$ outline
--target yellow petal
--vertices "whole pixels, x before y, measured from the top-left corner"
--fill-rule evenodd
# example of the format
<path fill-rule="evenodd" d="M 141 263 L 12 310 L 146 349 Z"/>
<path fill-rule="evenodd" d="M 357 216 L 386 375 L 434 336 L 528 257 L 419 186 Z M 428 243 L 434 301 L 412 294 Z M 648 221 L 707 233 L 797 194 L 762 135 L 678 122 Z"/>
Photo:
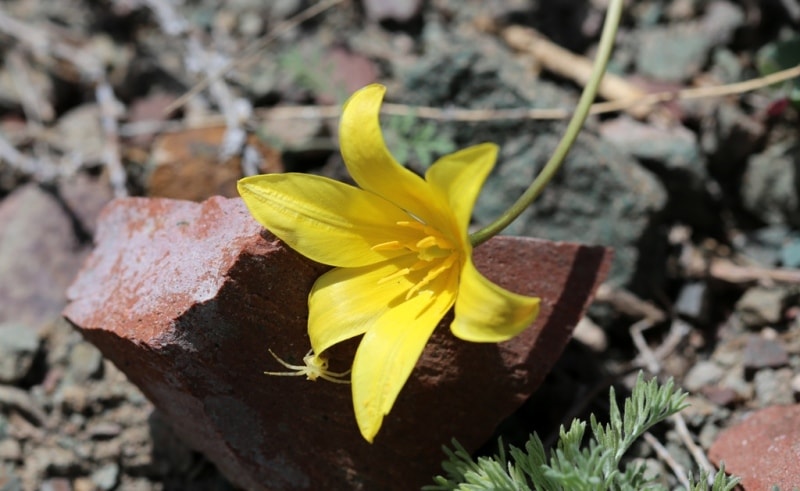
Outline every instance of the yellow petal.
<path fill-rule="evenodd" d="M 536 297 L 528 297 L 508 291 L 486 279 L 474 266 L 470 258 L 462 270 L 458 295 L 455 308 L 455 318 L 451 326 L 451 330 L 455 336 L 467 341 L 478 342 L 499 342 L 507 340 L 516 335 L 530 325 L 538 315 L 540 299 Z"/>
<path fill-rule="evenodd" d="M 399 164 L 390 153 L 385 144 L 379 124 L 379 113 L 385 89 L 382 85 L 372 84 L 354 93 L 344 105 L 339 128 L 340 147 L 343 158 L 350 174 L 360 187 L 383 197 L 430 224 L 433 197 L 430 189 L 423 179 Z"/>
<path fill-rule="evenodd" d="M 276 236 L 303 255 L 315 261 L 334 266 L 357 267 L 380 262 L 403 253 L 402 250 L 371 250 L 374 245 L 396 240 L 413 240 L 415 232 L 395 226 L 396 222 L 410 219 L 408 215 L 400 209 L 382 198 L 354 187 L 326 178 L 312 175 L 288 173 L 261 175 L 244 178 L 238 182 L 238 190 L 254 218 Z"/>
<path fill-rule="evenodd" d="M 399 276 L 388 282 L 381 281 L 416 262 L 416 258 L 412 253 L 389 261 L 360 268 L 337 268 L 322 275 L 315 283 L 309 296 L 309 312 L 308 331 L 312 347 L 315 353 L 321 353 L 335 344 L 363 333 L 391 308 L 405 300 L 406 292 L 414 285 L 406 276 Z"/>
<path fill-rule="evenodd" d="M 467 148 L 442 157 L 435 162 L 426 173 L 426 180 L 440 197 L 455 216 L 458 230 L 450 232 L 465 238 L 470 221 L 473 208 L 484 182 L 494 166 L 497 158 L 498 148 L 495 144 L 486 143 Z"/>
<path fill-rule="evenodd" d="M 435 327 L 450 307 L 454 299 L 457 270 L 452 270 L 449 276 L 437 280 L 437 294 L 420 294 L 388 311 L 367 330 L 359 346 L 353 364 L 351 378 L 354 407 L 358 425 L 363 437 L 371 443 L 382 425 L 383 417 L 389 413 L 401 389 L 410 375 Z"/>

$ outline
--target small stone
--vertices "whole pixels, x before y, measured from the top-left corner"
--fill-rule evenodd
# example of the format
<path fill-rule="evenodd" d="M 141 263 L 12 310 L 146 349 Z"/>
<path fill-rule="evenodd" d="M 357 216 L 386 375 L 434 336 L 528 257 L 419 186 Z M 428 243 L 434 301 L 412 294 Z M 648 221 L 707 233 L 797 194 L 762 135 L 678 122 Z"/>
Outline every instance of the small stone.
<path fill-rule="evenodd" d="M 725 374 L 725 370 L 714 361 L 704 360 L 695 364 L 686 375 L 683 381 L 683 385 L 685 389 L 691 392 L 695 392 L 706 386 L 714 384 L 720 380 Z"/>
<path fill-rule="evenodd" d="M 11 466 L 0 465 L 0 484 L 2 491 L 24 491 L 23 483 L 15 469 Z"/>
<path fill-rule="evenodd" d="M 0 202 L 0 284 L 0 322 L 14 322 L 29 326 L 37 332 L 58 318 L 65 303 L 64 291 L 77 272 L 85 254 L 75 248 L 77 241 L 70 218 L 64 211 L 55 198 L 35 185 L 29 184 L 17 189 Z"/>
<path fill-rule="evenodd" d="M 743 362 L 746 373 L 751 375 L 756 371 L 763 368 L 779 368 L 787 365 L 789 361 L 788 355 L 786 351 L 778 341 L 758 335 L 749 335 L 743 353 Z"/>
<path fill-rule="evenodd" d="M 39 347 L 39 339 L 35 330 L 31 327 L 15 323 L 2 323 L 0 327 L 0 383 L 12 384 L 24 378 L 28 373 L 32 365 L 34 357 Z"/>
<path fill-rule="evenodd" d="M 83 384 L 91 379 L 96 378 L 102 373 L 103 363 L 102 353 L 94 346 L 87 342 L 80 342 L 72 348 L 69 356 L 68 371 L 66 376 L 72 383 Z"/>
<path fill-rule="evenodd" d="M 726 472 L 741 478 L 742 488 L 749 490 L 767 490 L 776 485 L 783 489 L 789 490 L 800 483 L 800 468 L 797 464 L 800 459 L 800 405 L 795 404 L 790 406 L 778 406 L 766 408 L 749 415 L 745 420 L 721 432 L 719 436 L 709 450 L 709 459 L 719 467 L 724 461 Z"/>
<path fill-rule="evenodd" d="M 41 486 L 40 491 L 72 491 L 72 486 L 69 479 L 65 478 L 52 478 L 46 480 L 42 482 Z"/>
<path fill-rule="evenodd" d="M 402 23 L 409 22 L 419 14 L 423 4 L 422 0 L 364 0 L 363 4 L 367 18 L 374 21 L 383 21 L 390 20 Z"/>
<path fill-rule="evenodd" d="M 746 209 L 768 224 L 773 225 L 789 224 L 793 227 L 800 227 L 800 192 L 796 184 L 800 178 L 800 144 L 795 139 L 767 146 L 763 153 L 755 155 L 749 158 L 745 172 L 742 178 L 742 203 Z"/>
<path fill-rule="evenodd" d="M 94 483 L 91 478 L 87 477 L 77 477 L 73 482 L 73 491 L 97 491 Z"/>
<path fill-rule="evenodd" d="M 706 173 L 700 154 L 699 145 L 695 133 L 683 126 L 677 125 L 663 128 L 640 122 L 628 117 L 618 117 L 602 124 L 600 128 L 601 136 L 629 154 L 641 159 L 659 162 L 671 169 L 685 169 L 698 178 L 704 178 Z"/>
<path fill-rule="evenodd" d="M 218 195 L 229 197 L 238 196 L 236 181 L 243 176 L 241 157 L 235 156 L 224 160 L 220 159 L 227 129 L 224 125 L 218 127 L 194 128 L 175 133 L 167 133 L 157 139 L 153 148 L 153 159 L 155 166 L 150 175 L 148 184 L 149 196 L 199 201 Z M 260 164 L 254 171 L 261 173 L 281 172 L 283 168 L 279 153 L 252 135 L 247 140 L 248 145 L 258 157 Z"/>
<path fill-rule="evenodd" d="M 748 289 L 736 304 L 736 309 L 742 321 L 749 327 L 760 327 L 765 325 L 776 324 L 782 320 L 783 303 L 786 296 L 786 291 L 778 288 L 769 288 L 757 286 Z"/>
<path fill-rule="evenodd" d="M 84 413 L 89 407 L 90 400 L 87 388 L 79 385 L 67 385 L 60 391 L 60 397 L 56 397 L 61 401 L 62 410 L 67 414 L 75 413 L 80 414 Z"/>
<path fill-rule="evenodd" d="M 17 440 L 11 439 L 3 439 L 0 443 L 0 460 L 7 461 L 17 461 L 21 459 L 22 453 L 20 444 Z"/>
<path fill-rule="evenodd" d="M 711 402 L 719 406 L 725 407 L 730 406 L 741 400 L 739 393 L 731 387 L 710 386 L 706 386 L 702 388 L 702 394 Z"/>
<path fill-rule="evenodd" d="M 454 339 L 447 326 L 453 317 L 446 317 L 433 335 L 373 445 L 364 442 L 355 424 L 350 390 L 337 384 L 310 383 L 290 377 L 265 377 L 261 372 L 275 365 L 266 352 L 267 347 L 287 357 L 307 350 L 307 295 L 318 276 L 328 270 L 289 249 L 254 221 L 241 200 L 216 197 L 202 203 L 136 198 L 115 200 L 103 212 L 98 227 L 97 246 L 67 294 L 73 300 L 63 314 L 148 396 L 178 436 L 189 446 L 206 454 L 226 476 L 244 489 L 403 489 L 419 487 L 440 470 L 441 446 L 455 437 L 468 449 L 476 449 L 489 438 L 497 424 L 529 397 L 558 358 L 610 263 L 607 248 L 513 237 L 496 237 L 475 249 L 475 265 L 492 280 L 515 292 L 542 297 L 539 319 L 520 335 L 502 344 L 468 343 Z M 127 471 L 154 472 L 153 446 L 146 426 L 125 429 L 117 439 L 125 442 L 119 462 Z M 353 344 L 331 349 L 331 364 L 339 367 L 353 358 Z"/>
<path fill-rule="evenodd" d="M 798 373 L 792 378 L 791 385 L 793 391 L 796 399 L 800 398 L 800 373 Z"/>
<path fill-rule="evenodd" d="M 787 404 L 791 404 L 795 402 L 791 386 L 793 374 L 792 370 L 788 368 L 776 369 L 778 370 L 767 369 L 763 369 L 756 372 L 753 383 L 755 390 L 755 397 L 759 407 L 766 407 L 774 405 Z"/>
<path fill-rule="evenodd" d="M 682 287 L 675 304 L 675 309 L 677 313 L 689 319 L 698 320 L 705 314 L 707 284 L 704 282 L 690 282 Z"/>
<path fill-rule="evenodd" d="M 106 491 L 113 489 L 118 484 L 120 473 L 120 469 L 119 465 L 115 463 L 111 463 L 99 468 L 93 472 L 90 477 L 93 483 L 100 489 Z"/>

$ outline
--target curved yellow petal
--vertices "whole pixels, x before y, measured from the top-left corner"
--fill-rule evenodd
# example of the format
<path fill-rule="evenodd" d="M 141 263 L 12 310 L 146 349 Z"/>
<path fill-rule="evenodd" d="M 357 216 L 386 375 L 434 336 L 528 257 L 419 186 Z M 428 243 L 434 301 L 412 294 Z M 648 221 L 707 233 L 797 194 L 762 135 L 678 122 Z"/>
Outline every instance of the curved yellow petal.
<path fill-rule="evenodd" d="M 344 105 L 339 128 L 340 149 L 349 173 L 360 187 L 381 196 L 429 223 L 431 216 L 432 193 L 423 179 L 398 163 L 390 153 L 385 144 L 379 124 L 379 112 L 385 90 L 384 85 L 372 84 L 361 89 L 353 94 Z"/>
<path fill-rule="evenodd" d="M 236 187 L 254 218 L 276 236 L 303 255 L 317 262 L 340 267 L 358 267 L 383 261 L 404 252 L 387 250 L 375 251 L 371 249 L 374 245 L 396 240 L 412 240 L 415 231 L 406 231 L 396 226 L 396 222 L 410 219 L 408 214 L 389 202 L 369 192 L 320 176 L 287 173 L 252 176 L 239 180 Z"/>
<path fill-rule="evenodd" d="M 414 285 L 406 276 L 399 276 L 389 281 L 381 281 L 418 260 L 411 254 L 385 262 L 360 268 L 337 268 L 322 275 L 315 283 L 309 296 L 309 312 L 308 331 L 312 347 L 315 353 L 321 353 L 330 347 L 342 341 L 362 334 L 392 307 L 399 304 L 405 300 L 406 292 Z"/>
<path fill-rule="evenodd" d="M 485 143 L 470 147 L 442 157 L 435 162 L 426 173 L 426 180 L 446 204 L 455 216 L 458 231 L 453 231 L 464 238 L 470 222 L 473 208 L 484 182 L 493 168 L 497 158 L 498 148 L 495 144 Z"/>
<path fill-rule="evenodd" d="M 351 374 L 353 400 L 357 423 L 363 437 L 371 443 L 380 428 L 384 417 L 389 413 L 401 389 L 410 375 L 435 327 L 451 306 L 455 296 L 457 270 L 453 270 L 448 277 L 437 280 L 437 294 L 418 294 L 409 300 L 386 312 L 365 334 L 356 353 Z"/>
<path fill-rule="evenodd" d="M 476 269 L 471 259 L 468 259 L 462 270 L 458 295 L 455 308 L 455 317 L 450 329 L 454 335 L 464 340 L 474 342 L 502 342 L 518 334 L 532 323 L 538 315 L 540 299 L 536 297 L 528 297 L 511 292 L 491 282 Z"/>

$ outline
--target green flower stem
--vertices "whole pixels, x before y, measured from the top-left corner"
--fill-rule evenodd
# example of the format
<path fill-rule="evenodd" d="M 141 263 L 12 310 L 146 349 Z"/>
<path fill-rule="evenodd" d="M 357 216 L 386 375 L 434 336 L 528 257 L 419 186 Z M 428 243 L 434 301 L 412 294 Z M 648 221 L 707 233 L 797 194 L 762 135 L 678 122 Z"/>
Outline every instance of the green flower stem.
<path fill-rule="evenodd" d="M 575 112 L 569 123 L 566 131 L 554 153 L 540 173 L 523 194 L 507 211 L 492 223 L 480 230 L 470 235 L 470 240 L 473 246 L 479 245 L 502 231 L 514 220 L 537 198 L 559 169 L 563 163 L 586 119 L 604 74 L 614 45 L 614 41 L 621 16 L 623 5 L 623 0 L 611 0 L 608 9 L 597 55 L 590 80 L 584 89 Z"/>

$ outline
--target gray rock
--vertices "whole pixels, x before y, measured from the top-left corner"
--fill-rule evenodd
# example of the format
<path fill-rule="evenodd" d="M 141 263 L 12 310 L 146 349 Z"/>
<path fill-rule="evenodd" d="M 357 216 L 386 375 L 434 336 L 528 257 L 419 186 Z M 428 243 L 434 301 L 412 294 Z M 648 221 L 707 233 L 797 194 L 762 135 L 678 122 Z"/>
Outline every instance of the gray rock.
<path fill-rule="evenodd" d="M 651 282 L 660 275 L 664 264 L 665 251 L 660 245 L 664 241 L 656 240 L 651 248 L 643 237 L 652 223 L 653 217 L 664 206 L 666 198 L 663 188 L 653 176 L 639 167 L 636 161 L 591 134 L 582 133 L 559 173 L 534 203 L 505 230 L 504 234 L 522 235 L 557 240 L 568 240 L 613 247 L 615 254 L 609 281 L 618 286 L 632 282 L 635 273 L 649 277 Z M 528 134 L 517 137 L 502 146 L 502 156 L 497 169 L 488 179 L 475 208 L 475 218 L 478 225 L 486 225 L 501 215 L 524 191 L 536 175 L 537 167 L 546 162 L 560 137 L 551 133 L 541 133 L 534 136 Z M 640 251 L 639 245 L 644 243 L 647 250 L 646 254 Z"/>
<path fill-rule="evenodd" d="M 708 385 L 714 384 L 720 380 L 725 374 L 725 370 L 713 361 L 705 360 L 697 363 L 692 367 L 686 375 L 683 381 L 683 385 L 685 389 L 691 392 L 695 392 Z"/>
<path fill-rule="evenodd" d="M 766 368 L 758 371 L 754 376 L 755 399 L 759 407 L 763 408 L 776 405 L 790 405 L 795 403 L 791 384 L 793 375 L 792 369 L 787 368 L 783 368 L 775 370 Z"/>
<path fill-rule="evenodd" d="M 80 342 L 73 347 L 70 353 L 67 377 L 70 381 L 77 384 L 81 384 L 101 374 L 103 366 L 103 357 L 99 350 L 91 344 L 87 342 Z"/>
<path fill-rule="evenodd" d="M 55 199 L 35 185 L 30 184 L 17 189 L 0 203 L 0 279 L 0 322 L 15 322 L 28 325 L 37 330 L 58 318 L 65 302 L 64 291 L 80 267 L 84 254 L 76 249 L 76 242 L 71 221 Z"/>
<path fill-rule="evenodd" d="M 115 488 L 118 483 L 120 475 L 120 468 L 118 464 L 114 463 L 110 463 L 99 468 L 93 472 L 92 471 L 91 478 L 92 482 L 101 490 L 107 491 Z"/>
<path fill-rule="evenodd" d="M 637 121 L 629 117 L 622 116 L 603 123 L 600 128 L 600 135 L 627 153 L 639 159 L 654 160 L 664 164 L 669 168 L 686 170 L 696 178 L 705 178 L 706 172 L 695 133 L 681 125 L 675 125 L 663 128 Z"/>
<path fill-rule="evenodd" d="M 765 222 L 774 225 L 786 224 L 800 228 L 800 158 L 800 145 L 795 141 L 789 141 L 768 146 L 764 152 L 754 156 L 749 160 L 742 182 L 742 203 L 746 209 Z"/>
<path fill-rule="evenodd" d="M 785 290 L 778 288 L 769 288 L 757 286 L 748 289 L 736 304 L 735 308 L 740 318 L 744 324 L 750 327 L 756 327 L 778 323 L 782 320 L 782 316 L 784 300 L 787 294 Z"/>
<path fill-rule="evenodd" d="M 675 310 L 678 314 L 694 320 L 699 319 L 705 314 L 707 286 L 705 282 L 699 281 L 688 283 L 682 287 L 675 303 Z"/>
<path fill-rule="evenodd" d="M 39 339 L 35 330 L 27 326 L 15 323 L 2 323 L 0 327 L 0 382 L 12 384 L 21 380 L 28 374 L 39 347 Z"/>
<path fill-rule="evenodd" d="M 3 464 L 0 467 L 0 491 L 23 491 L 23 483 L 13 465 Z"/>
<path fill-rule="evenodd" d="M 0 460 L 7 461 L 12 461 L 12 462 L 20 460 L 22 453 L 21 446 L 18 440 L 7 438 L 0 441 Z"/>
<path fill-rule="evenodd" d="M 398 22 L 407 22 L 411 20 L 420 13 L 423 3 L 421 0 L 363 0 L 363 4 L 367 18 L 374 21 L 381 21 L 392 20 Z"/>
<path fill-rule="evenodd" d="M 726 44 L 733 33 L 745 20 L 743 11 L 730 3 L 718 1 L 709 6 L 704 17 L 700 21 L 675 24 L 656 28 L 649 27 L 639 32 L 640 46 L 636 57 L 637 72 L 643 75 L 661 80 L 673 82 L 682 82 L 694 75 L 702 68 L 709 56 L 710 51 L 716 46 Z"/>
<path fill-rule="evenodd" d="M 749 335 L 745 347 L 743 355 L 744 369 L 749 372 L 754 372 L 763 368 L 779 368 L 787 365 L 789 360 L 788 355 L 782 344 L 772 339 L 767 339 L 758 335 Z"/>

